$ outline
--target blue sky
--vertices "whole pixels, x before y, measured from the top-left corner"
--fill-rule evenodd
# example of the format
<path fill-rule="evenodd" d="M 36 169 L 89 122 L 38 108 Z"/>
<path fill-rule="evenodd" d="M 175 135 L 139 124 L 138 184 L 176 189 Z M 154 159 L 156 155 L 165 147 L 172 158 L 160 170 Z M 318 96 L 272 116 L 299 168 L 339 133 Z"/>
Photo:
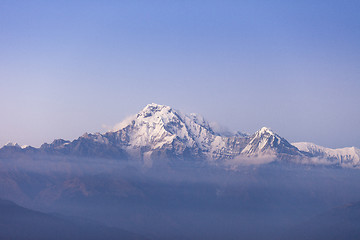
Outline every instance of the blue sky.
<path fill-rule="evenodd" d="M 184 112 L 196 112 L 233 130 L 239 130 L 251 133 L 263 126 L 268 126 L 290 141 L 309 141 L 329 147 L 360 146 L 360 1 L 354 1 L 155 1 L 8 1 L 0 0 L 0 100 L 2 104 L 0 123 L 0 145 L 10 141 L 37 146 L 44 142 L 51 142 L 54 138 L 74 139 L 86 132 L 104 132 L 103 125 L 113 125 L 152 102 L 169 105 Z"/>

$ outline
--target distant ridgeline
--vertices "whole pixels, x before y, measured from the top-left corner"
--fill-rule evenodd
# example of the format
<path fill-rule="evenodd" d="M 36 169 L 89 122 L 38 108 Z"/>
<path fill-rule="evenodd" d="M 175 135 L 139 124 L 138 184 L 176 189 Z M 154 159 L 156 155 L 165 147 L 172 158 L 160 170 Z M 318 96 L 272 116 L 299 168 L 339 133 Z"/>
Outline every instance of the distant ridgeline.
<path fill-rule="evenodd" d="M 155 104 L 149 104 L 140 112 L 118 124 L 117 128 L 103 134 L 98 133 L 92 134 L 87 133 L 75 140 L 69 141 L 58 139 L 49 144 L 45 143 L 40 148 L 36 148 L 10 143 L 0 149 L 0 157 L 10 157 L 20 154 L 30 155 L 35 154 L 66 155 L 86 157 L 98 157 L 141 161 L 145 166 L 150 167 L 159 162 L 169 162 L 190 160 L 235 170 L 240 165 L 263 164 L 274 162 L 289 162 L 298 164 L 323 165 L 346 167 L 360 167 L 360 149 L 353 147 L 337 149 L 326 148 L 307 142 L 291 143 L 268 128 L 264 127 L 251 135 L 239 132 L 233 133 L 226 131 L 219 131 L 215 125 L 211 124 L 198 114 L 184 114 L 168 106 Z"/>

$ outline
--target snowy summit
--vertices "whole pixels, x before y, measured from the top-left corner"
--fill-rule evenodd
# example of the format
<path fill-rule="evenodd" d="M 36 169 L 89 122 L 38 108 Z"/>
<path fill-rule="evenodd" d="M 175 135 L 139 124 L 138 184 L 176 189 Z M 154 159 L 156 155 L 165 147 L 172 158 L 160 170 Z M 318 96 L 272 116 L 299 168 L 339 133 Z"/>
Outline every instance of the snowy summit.
<path fill-rule="evenodd" d="M 148 166 L 161 162 L 192 160 L 218 165 L 241 164 L 243 160 L 247 163 L 255 163 L 257 158 L 267 158 L 266 163 L 274 161 L 279 162 L 283 161 L 308 164 L 328 164 L 349 167 L 356 167 L 360 165 L 360 150 L 356 148 L 331 149 L 304 142 L 291 144 L 269 128 L 263 127 L 251 135 L 239 132 L 235 133 L 224 131 L 214 123 L 210 124 L 205 118 L 198 114 L 185 114 L 168 106 L 153 103 L 147 105 L 139 112 L 116 125 L 113 130 L 105 133 L 87 133 L 77 139 L 70 141 L 59 139 L 55 140 L 50 144 L 44 144 L 38 149 L 24 147 L 23 151 L 41 152 L 49 154 L 67 154 L 79 156 L 115 158 L 120 159 L 139 160 Z M 7 147 L 21 147 L 17 144 L 9 143 Z"/>

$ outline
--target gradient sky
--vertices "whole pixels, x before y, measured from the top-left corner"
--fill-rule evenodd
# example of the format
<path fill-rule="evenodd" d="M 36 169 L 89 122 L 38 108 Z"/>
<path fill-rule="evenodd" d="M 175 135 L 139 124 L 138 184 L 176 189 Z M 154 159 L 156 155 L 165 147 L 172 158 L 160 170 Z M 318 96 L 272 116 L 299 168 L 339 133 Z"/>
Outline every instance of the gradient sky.
<path fill-rule="evenodd" d="M 105 132 L 104 125 L 111 126 L 142 109 L 146 104 L 154 102 L 171 106 L 184 112 L 196 112 L 233 130 L 239 130 L 251 133 L 263 126 L 269 127 L 290 141 L 310 141 L 328 147 L 360 146 L 360 1 L 323 1 L 319 0 L 303 1 L 199 1 L 195 0 L 163 1 L 36 1 L 0 0 L 0 99 L 1 103 L 0 132 L 0 146 L 10 141 L 37 146 L 44 142 L 51 142 L 54 138 L 74 139 L 86 132 Z"/>

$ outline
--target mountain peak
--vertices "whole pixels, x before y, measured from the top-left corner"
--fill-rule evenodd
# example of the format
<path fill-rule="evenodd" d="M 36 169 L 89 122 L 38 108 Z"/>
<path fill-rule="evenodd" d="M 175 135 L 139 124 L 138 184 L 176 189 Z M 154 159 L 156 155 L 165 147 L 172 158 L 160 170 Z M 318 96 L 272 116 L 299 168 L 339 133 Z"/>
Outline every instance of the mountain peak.
<path fill-rule="evenodd" d="M 171 108 L 170 106 L 164 105 L 153 103 L 146 105 L 142 111 L 140 112 L 158 112 L 164 110 L 162 109 L 170 110 Z"/>
<path fill-rule="evenodd" d="M 242 151 L 243 154 L 260 155 L 265 153 L 268 154 L 283 153 L 293 155 L 293 156 L 299 154 L 298 149 L 290 144 L 286 140 L 275 133 L 267 127 L 263 127 L 257 131 L 254 135 L 253 134 L 249 143 Z"/>
<path fill-rule="evenodd" d="M 174 153 L 176 155 L 180 155 L 184 153 L 196 155 L 202 155 L 201 151 L 208 152 L 212 149 L 211 145 L 217 136 L 211 128 L 209 123 L 199 114 L 185 114 L 168 106 L 153 103 L 145 106 L 145 108 L 135 115 L 119 124 L 117 128 L 121 132 L 117 132 L 118 136 L 124 136 L 127 140 L 126 147 L 133 149 L 142 149 L 143 153 L 146 151 L 148 155 L 157 150 L 162 149 L 165 151 Z M 224 139 L 218 138 L 216 144 L 221 145 Z"/>
<path fill-rule="evenodd" d="M 171 112 L 172 112 L 172 108 L 169 106 L 152 103 L 147 105 L 136 115 L 136 118 L 147 118 L 156 115 L 165 115 Z"/>
<path fill-rule="evenodd" d="M 271 135 L 275 135 L 275 134 L 270 128 L 266 127 L 262 127 L 262 128 L 258 130 L 255 134 L 260 135 L 268 134 Z"/>
<path fill-rule="evenodd" d="M 127 118 L 114 126 L 112 130 L 103 134 L 97 133 L 87 133 L 77 139 L 70 141 L 59 139 L 50 144 L 44 144 L 40 147 L 39 152 L 69 154 L 80 156 L 105 156 L 128 159 L 141 159 L 146 166 L 151 166 L 153 160 L 158 159 L 201 159 L 211 162 L 233 160 L 235 165 L 242 159 L 253 158 L 280 159 L 297 160 L 304 158 L 304 164 L 320 160 L 332 164 L 339 164 L 343 166 L 360 166 L 360 150 L 354 147 L 338 149 L 328 149 L 308 143 L 300 143 L 292 145 L 285 139 L 267 127 L 263 127 L 251 135 L 239 132 L 234 133 L 216 123 L 207 121 L 203 116 L 194 113 L 185 114 L 166 105 L 152 103 L 147 105 L 138 113 Z M 5 148 L 0 148 L 0 153 L 8 154 L 22 151 L 17 143 L 7 143 Z M 34 149 L 30 148 L 26 151 L 30 152 Z"/>
<path fill-rule="evenodd" d="M 151 104 L 147 104 L 144 109 L 147 108 L 161 108 L 168 107 L 170 106 L 154 103 L 149 103 Z"/>
<path fill-rule="evenodd" d="M 8 142 L 3 146 L 10 147 L 14 147 L 21 148 L 21 147 L 18 143 Z"/>

